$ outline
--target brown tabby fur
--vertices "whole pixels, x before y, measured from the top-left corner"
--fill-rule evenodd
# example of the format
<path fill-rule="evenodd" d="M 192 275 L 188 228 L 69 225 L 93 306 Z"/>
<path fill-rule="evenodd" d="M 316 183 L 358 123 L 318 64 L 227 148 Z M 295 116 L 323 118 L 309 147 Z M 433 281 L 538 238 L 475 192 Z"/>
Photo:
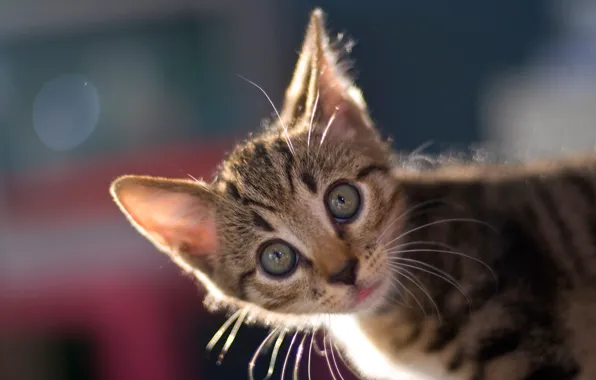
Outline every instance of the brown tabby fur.
<path fill-rule="evenodd" d="M 411 170 L 395 163 L 389 145 L 381 140 L 374 127 L 360 93 L 340 67 L 324 30 L 322 11 L 313 12 L 301 55 L 277 124 L 234 148 L 211 183 L 136 176 L 121 176 L 110 188 L 116 202 L 135 227 L 181 267 L 198 278 L 221 305 L 242 310 L 252 318 L 266 324 L 299 329 L 325 328 L 364 379 L 439 379 L 484 380 L 596 379 L 596 159 L 592 157 L 517 165 L 453 164 L 425 171 Z M 283 239 L 293 245 L 303 257 L 295 274 L 278 280 L 262 274 L 257 261 L 258 248 L 269 239 Z M 356 184 L 363 197 L 362 209 L 354 223 L 336 224 L 325 211 L 325 189 L 340 179 Z M 333 284 L 328 279 L 353 258 L 358 259 L 357 278 L 354 284 Z M 355 291 L 380 283 L 378 290 L 361 304 L 353 304 Z"/>

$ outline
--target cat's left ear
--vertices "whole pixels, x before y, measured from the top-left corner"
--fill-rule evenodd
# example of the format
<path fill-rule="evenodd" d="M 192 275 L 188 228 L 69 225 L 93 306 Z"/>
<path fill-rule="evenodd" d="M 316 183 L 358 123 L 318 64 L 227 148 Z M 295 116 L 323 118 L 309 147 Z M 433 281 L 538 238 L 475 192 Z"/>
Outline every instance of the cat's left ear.
<path fill-rule="evenodd" d="M 323 11 L 317 8 L 312 13 L 298 62 L 291 82 L 286 91 L 285 102 L 282 110 L 281 117 L 285 125 L 289 125 L 301 118 L 309 123 L 314 112 L 314 119 L 324 126 L 329 124 L 328 135 L 348 139 L 370 139 L 379 140 L 380 137 L 372 122 L 365 102 L 360 90 L 348 76 L 343 69 L 338 61 L 338 54 L 330 46 L 329 37 L 325 29 Z"/>
<path fill-rule="evenodd" d="M 179 180 L 142 176 L 127 175 L 116 179 L 110 187 L 110 191 L 115 201 L 134 227 L 159 249 L 167 254 L 174 260 L 182 258 L 185 263 L 192 264 L 193 269 L 198 269 L 206 275 L 210 275 L 216 264 L 220 241 L 217 235 L 216 210 L 216 198 L 207 185 L 199 181 Z"/>

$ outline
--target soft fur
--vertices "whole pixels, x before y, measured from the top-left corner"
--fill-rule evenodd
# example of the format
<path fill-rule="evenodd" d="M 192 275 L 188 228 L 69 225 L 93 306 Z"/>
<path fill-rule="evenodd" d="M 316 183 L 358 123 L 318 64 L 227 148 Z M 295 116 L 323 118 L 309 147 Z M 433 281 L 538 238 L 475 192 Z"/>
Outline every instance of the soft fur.
<path fill-rule="evenodd" d="M 340 65 L 325 33 L 322 12 L 316 9 L 312 15 L 297 67 L 277 122 L 259 134 L 238 145 L 225 161 L 211 183 L 127 175 L 116 180 L 110 189 L 114 199 L 138 231 L 206 286 L 213 301 L 267 325 L 295 329 L 325 328 L 332 333 L 335 342 L 364 379 L 446 379 L 471 380 L 596 379 L 594 323 L 596 319 L 596 164 L 594 158 L 505 166 L 455 163 L 421 172 L 395 162 L 394 153 L 374 128 L 362 95 Z M 280 238 L 298 249 L 301 259 L 294 274 L 275 279 L 260 269 L 257 252 L 263 243 Z M 357 187 L 363 200 L 358 216 L 351 223 L 339 223 L 330 216 L 324 202 L 327 189 L 339 181 L 346 181 Z M 336 283 L 329 280 L 350 260 L 358 260 L 354 283 Z M 370 289 L 370 295 L 358 303 L 357 296 Z"/>

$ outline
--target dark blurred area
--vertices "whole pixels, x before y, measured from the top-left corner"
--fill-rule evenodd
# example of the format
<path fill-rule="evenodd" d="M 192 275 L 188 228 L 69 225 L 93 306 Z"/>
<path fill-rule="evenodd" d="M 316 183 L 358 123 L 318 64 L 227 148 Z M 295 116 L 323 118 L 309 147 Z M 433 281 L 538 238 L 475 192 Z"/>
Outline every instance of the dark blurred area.
<path fill-rule="evenodd" d="M 319 5 L 328 13 L 329 30 L 354 38 L 353 71 L 383 134 L 393 137 L 396 149 L 412 150 L 432 140 L 426 151 L 434 152 L 445 147 L 466 148 L 479 141 L 520 158 L 595 148 L 596 132 L 596 2 L 589 0 L 465 0 L 456 2 L 407 0 L 338 1 L 260 0 L 31 0 L 0 2 L 0 380 L 187 380 L 246 379 L 251 357 L 268 332 L 255 327 L 242 327 L 222 364 L 216 361 L 225 337 L 210 356 L 204 347 L 225 320 L 225 315 L 206 313 L 201 306 L 202 291 L 128 225 L 107 194 L 110 181 L 120 174 L 130 173 L 177 177 L 209 177 L 225 153 L 274 110 L 258 90 L 237 76 L 241 75 L 259 84 L 279 107 L 293 68 L 311 8 Z M 313 353 L 312 379 L 332 379 L 326 359 Z M 256 379 L 264 379 L 272 352 L 270 346 L 256 365 Z M 279 380 L 290 337 L 282 344 L 273 378 Z M 306 357 L 302 357 L 300 378 L 307 378 Z M 340 365 L 342 377 L 350 380 L 349 369 Z M 290 357 L 286 377 L 290 379 L 294 364 Z"/>

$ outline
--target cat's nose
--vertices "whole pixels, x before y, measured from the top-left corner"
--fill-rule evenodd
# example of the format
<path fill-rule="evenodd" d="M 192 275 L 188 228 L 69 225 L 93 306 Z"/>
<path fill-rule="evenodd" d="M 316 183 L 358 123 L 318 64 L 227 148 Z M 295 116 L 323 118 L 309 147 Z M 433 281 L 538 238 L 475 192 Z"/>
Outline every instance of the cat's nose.
<path fill-rule="evenodd" d="M 355 285 L 356 279 L 356 272 L 358 264 L 358 260 L 355 258 L 346 261 L 344 265 L 339 271 L 328 276 L 328 283 L 333 284 L 341 283 L 347 285 Z"/>

